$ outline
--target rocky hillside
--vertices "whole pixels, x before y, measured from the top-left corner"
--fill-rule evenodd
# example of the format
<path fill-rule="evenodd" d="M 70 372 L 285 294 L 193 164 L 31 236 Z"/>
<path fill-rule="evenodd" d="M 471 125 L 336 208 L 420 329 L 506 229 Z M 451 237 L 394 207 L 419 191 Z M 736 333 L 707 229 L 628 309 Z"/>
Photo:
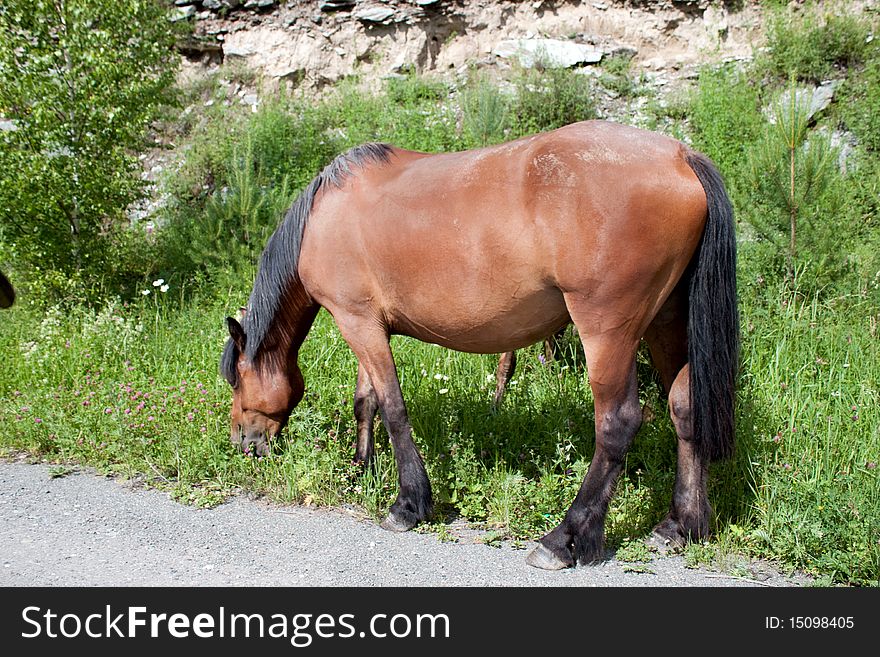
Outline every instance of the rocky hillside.
<path fill-rule="evenodd" d="M 553 0 L 463 2 L 457 0 L 209 0 L 176 0 L 178 19 L 192 22 L 193 34 L 184 49 L 191 73 L 224 61 L 240 60 L 258 72 L 272 85 L 319 88 L 356 73 L 367 82 L 410 70 L 435 73 L 455 72 L 472 65 L 503 67 L 516 57 L 527 67 L 537 60 L 553 66 L 575 66 L 595 63 L 610 54 L 628 53 L 643 70 L 686 73 L 699 62 L 749 57 L 760 41 L 761 9 L 749 3 L 735 3 L 735 10 L 722 3 L 705 0 L 599 0 L 584 2 Z"/>

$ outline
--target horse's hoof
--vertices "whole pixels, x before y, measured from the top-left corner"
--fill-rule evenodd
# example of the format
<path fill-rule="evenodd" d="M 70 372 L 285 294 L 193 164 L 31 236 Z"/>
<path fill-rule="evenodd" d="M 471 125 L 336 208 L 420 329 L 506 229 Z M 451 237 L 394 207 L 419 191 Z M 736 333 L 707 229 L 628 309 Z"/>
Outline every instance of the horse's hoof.
<path fill-rule="evenodd" d="M 661 555 L 665 556 L 679 551 L 682 547 L 681 542 L 664 536 L 656 531 L 655 531 L 645 540 L 645 544 L 650 548 L 654 548 Z"/>
<path fill-rule="evenodd" d="M 531 566 L 545 570 L 559 570 L 571 567 L 572 563 L 567 563 L 561 559 L 548 548 L 539 543 L 537 547 L 527 556 L 526 563 Z"/>
<path fill-rule="evenodd" d="M 404 532 L 413 528 L 416 523 L 410 523 L 398 517 L 393 514 L 389 514 L 386 518 L 380 525 L 385 530 L 396 532 Z"/>

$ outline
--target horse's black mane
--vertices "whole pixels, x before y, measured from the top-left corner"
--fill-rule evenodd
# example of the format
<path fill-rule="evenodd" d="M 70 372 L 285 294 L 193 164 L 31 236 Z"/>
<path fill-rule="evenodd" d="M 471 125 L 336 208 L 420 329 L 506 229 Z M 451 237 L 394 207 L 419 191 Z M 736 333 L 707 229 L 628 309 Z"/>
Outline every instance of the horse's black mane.
<path fill-rule="evenodd" d="M 348 177 L 352 175 L 354 169 L 374 163 L 384 163 L 389 160 L 392 146 L 381 143 L 368 143 L 353 148 L 338 156 L 313 179 L 289 208 L 282 222 L 270 238 L 262 254 L 258 271 L 242 325 L 247 336 L 245 354 L 256 363 L 273 327 L 288 335 L 294 327 L 278 325 L 279 311 L 286 301 L 296 301 L 296 293 L 298 278 L 298 262 L 304 230 L 316 196 L 321 187 L 330 186 L 340 188 Z M 227 343 L 221 361 L 221 372 L 233 388 L 237 383 L 236 365 L 239 353 L 231 338 Z"/>

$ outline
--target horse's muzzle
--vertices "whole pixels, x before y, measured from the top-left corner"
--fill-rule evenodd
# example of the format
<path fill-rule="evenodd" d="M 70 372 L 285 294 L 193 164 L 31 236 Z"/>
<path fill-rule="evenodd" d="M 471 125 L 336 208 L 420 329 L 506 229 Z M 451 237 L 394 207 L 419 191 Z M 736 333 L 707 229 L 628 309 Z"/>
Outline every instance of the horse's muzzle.
<path fill-rule="evenodd" d="M 233 434 L 230 439 L 242 452 L 248 455 L 261 457 L 269 455 L 270 451 L 270 445 L 269 440 L 266 434 L 262 432 L 255 432 L 237 436 Z"/>

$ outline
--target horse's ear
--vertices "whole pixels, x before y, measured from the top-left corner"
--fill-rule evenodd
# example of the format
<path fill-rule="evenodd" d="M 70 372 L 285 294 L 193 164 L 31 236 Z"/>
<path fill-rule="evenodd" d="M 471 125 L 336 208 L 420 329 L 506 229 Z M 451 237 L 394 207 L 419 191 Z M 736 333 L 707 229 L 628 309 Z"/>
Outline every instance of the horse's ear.
<path fill-rule="evenodd" d="M 246 335 L 240 323 L 235 319 L 227 316 L 226 321 L 230 336 L 240 352 L 244 352 L 246 345 Z"/>
<path fill-rule="evenodd" d="M 245 317 L 247 313 L 247 307 L 243 306 L 239 308 L 238 316 L 238 320 L 240 321 L 244 320 Z"/>

